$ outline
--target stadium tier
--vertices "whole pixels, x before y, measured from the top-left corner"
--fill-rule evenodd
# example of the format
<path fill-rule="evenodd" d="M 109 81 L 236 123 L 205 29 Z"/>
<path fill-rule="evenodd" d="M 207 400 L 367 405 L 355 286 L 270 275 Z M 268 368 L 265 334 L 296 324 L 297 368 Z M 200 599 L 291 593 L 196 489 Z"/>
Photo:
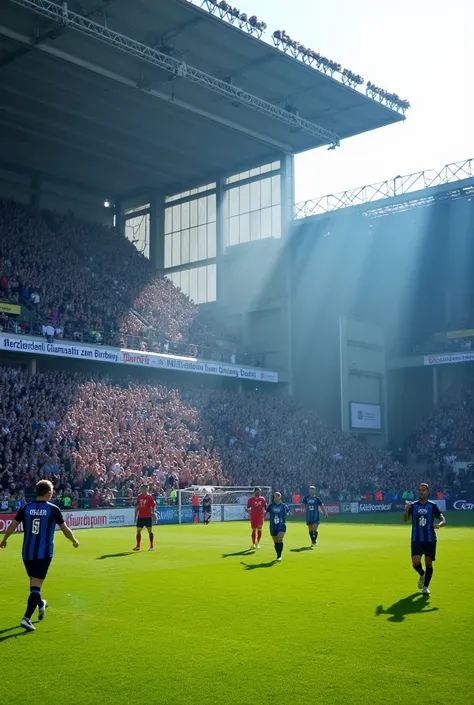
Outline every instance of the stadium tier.
<path fill-rule="evenodd" d="M 30 495 L 39 478 L 51 479 L 58 494 L 68 493 L 83 506 L 91 490 L 99 489 L 102 501 L 112 493 L 114 506 L 130 486 L 135 496 L 144 476 L 158 496 L 174 487 L 263 484 L 280 488 L 288 500 L 316 481 L 324 497 L 343 500 L 359 499 L 367 492 L 394 493 L 412 489 L 416 482 L 416 471 L 405 468 L 385 454 L 361 443 L 356 438 L 328 427 L 308 412 L 285 399 L 261 393 L 205 388 L 158 386 L 125 379 L 115 382 L 106 377 L 90 377 L 58 372 L 39 372 L 35 375 L 17 368 L 0 369 L 2 396 L 0 403 L 0 482 L 4 491 Z"/>
<path fill-rule="evenodd" d="M 29 313 L 19 327 L 33 333 L 44 333 L 47 327 L 47 337 L 79 341 L 118 343 L 144 350 L 178 351 L 199 356 L 229 361 L 234 352 L 219 347 L 216 342 L 218 336 L 225 341 L 226 333 L 221 329 L 167 279 L 154 273 L 149 260 L 139 253 L 132 243 L 109 227 L 79 220 L 70 214 L 62 216 L 49 212 L 41 213 L 31 208 L 9 201 L 0 202 L 0 296 L 5 303 L 26 306 Z M 8 322 L 4 316 L 3 329 L 9 330 Z"/>
<path fill-rule="evenodd" d="M 404 703 L 410 686 L 420 683 L 421 635 L 436 635 L 443 648 L 424 649 L 431 667 L 422 684 L 441 702 L 471 704 L 472 638 L 460 625 L 458 596 L 473 592 L 468 555 L 474 504 L 473 366 L 474 356 L 472 159 L 437 173 L 408 176 L 295 205 L 294 155 L 317 147 L 344 150 L 346 139 L 390 125 L 394 142 L 411 105 L 405 97 L 302 43 L 245 0 L 240 8 L 219 0 L 1 0 L 0 47 L 0 643 L 7 656 L 0 680 L 0 704 L 42 705 L 56 699 L 59 682 L 70 705 L 194 704 L 200 699 L 223 705 L 295 705 L 319 697 L 331 705 Z M 357 33 L 357 15 L 378 40 L 388 33 L 358 6 L 354 14 L 342 11 L 330 30 Z M 332 37 L 308 0 L 284 9 L 308 27 L 314 17 L 328 47 Z M 438 534 L 441 569 L 432 581 Z M 471 603 L 463 600 L 463 620 L 469 624 Z"/>

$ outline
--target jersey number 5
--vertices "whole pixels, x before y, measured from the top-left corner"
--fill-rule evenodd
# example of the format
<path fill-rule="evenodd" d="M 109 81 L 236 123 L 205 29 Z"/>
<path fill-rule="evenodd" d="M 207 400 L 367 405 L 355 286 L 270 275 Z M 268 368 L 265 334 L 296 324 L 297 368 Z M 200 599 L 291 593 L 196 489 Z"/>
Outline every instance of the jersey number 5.
<path fill-rule="evenodd" d="M 34 518 L 32 524 L 32 534 L 37 535 L 40 533 L 41 520 L 38 518 Z"/>

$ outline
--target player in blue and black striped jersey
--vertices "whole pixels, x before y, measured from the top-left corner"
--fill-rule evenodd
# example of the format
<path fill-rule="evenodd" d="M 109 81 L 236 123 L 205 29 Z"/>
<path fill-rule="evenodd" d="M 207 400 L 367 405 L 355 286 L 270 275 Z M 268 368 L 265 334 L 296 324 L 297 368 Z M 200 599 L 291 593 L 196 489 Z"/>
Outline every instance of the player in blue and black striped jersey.
<path fill-rule="evenodd" d="M 269 523 L 270 533 L 274 542 L 275 549 L 278 561 L 282 561 L 283 540 L 286 530 L 286 518 L 289 513 L 289 509 L 288 505 L 282 502 L 282 496 L 280 492 L 275 492 L 273 496 L 273 501 L 266 507 L 266 512 L 269 516 Z"/>
<path fill-rule="evenodd" d="M 311 546 L 317 546 L 318 530 L 320 520 L 319 511 L 321 510 L 326 518 L 328 518 L 326 510 L 320 498 L 316 494 L 316 487 L 311 485 L 309 495 L 305 496 L 302 502 L 306 509 L 306 523 L 308 527 L 309 534 L 311 541 Z"/>
<path fill-rule="evenodd" d="M 30 594 L 28 598 L 26 611 L 20 625 L 28 631 L 36 631 L 30 619 L 38 607 L 39 621 L 44 619 L 48 602 L 41 597 L 41 588 L 47 574 L 54 553 L 54 535 L 57 524 L 63 533 L 72 543 L 75 548 L 79 546 L 78 542 L 64 520 L 60 509 L 49 501 L 53 494 L 53 484 L 47 480 L 41 480 L 36 485 L 36 500 L 27 504 L 21 508 L 7 529 L 3 539 L 0 543 L 0 548 L 5 548 L 10 535 L 14 533 L 19 525 L 23 523 L 23 544 L 22 555 L 26 571 L 30 579 Z"/>
<path fill-rule="evenodd" d="M 404 521 L 408 522 L 411 518 L 412 523 L 411 542 L 411 554 L 413 567 L 419 575 L 418 587 L 425 594 L 430 594 L 429 587 L 433 573 L 433 563 L 436 557 L 436 549 L 437 543 L 436 530 L 445 525 L 446 521 L 437 504 L 429 500 L 429 486 L 425 483 L 421 483 L 418 490 L 419 498 L 416 502 L 407 502 L 404 514 Z M 423 554 L 425 558 L 425 570 L 423 569 L 421 561 Z"/>

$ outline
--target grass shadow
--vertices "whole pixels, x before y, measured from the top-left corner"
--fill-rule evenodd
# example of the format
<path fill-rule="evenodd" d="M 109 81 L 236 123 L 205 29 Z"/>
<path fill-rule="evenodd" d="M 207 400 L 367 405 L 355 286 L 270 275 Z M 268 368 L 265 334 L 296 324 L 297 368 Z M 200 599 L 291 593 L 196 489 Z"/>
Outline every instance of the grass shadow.
<path fill-rule="evenodd" d="M 249 548 L 247 549 L 232 553 L 224 554 L 220 557 L 224 558 L 236 556 L 243 556 L 252 555 L 256 552 L 253 549 Z"/>
<path fill-rule="evenodd" d="M 292 549 L 290 549 L 290 552 L 300 553 L 301 552 L 311 551 L 314 548 L 311 546 L 303 546 L 303 547 Z"/>
<path fill-rule="evenodd" d="M 400 599 L 385 610 L 380 604 L 376 609 L 375 616 L 388 615 L 388 621 L 395 623 L 400 623 L 404 621 L 406 616 L 410 614 L 416 614 L 433 612 L 438 611 L 438 607 L 429 608 L 429 595 L 425 595 L 421 593 L 413 593 L 407 597 Z"/>
<path fill-rule="evenodd" d="M 9 639 L 15 638 L 26 635 L 30 633 L 18 625 L 1 630 L 0 631 L 0 643 L 5 641 Z"/>
<path fill-rule="evenodd" d="M 110 558 L 123 557 L 130 555 L 131 555 L 135 552 L 132 551 L 126 551 L 128 552 L 123 552 L 112 554 L 105 554 L 96 558 L 96 560 L 102 560 Z"/>
<path fill-rule="evenodd" d="M 271 560 L 273 561 L 263 563 L 253 564 L 247 564 L 241 561 L 241 565 L 245 567 L 245 570 L 252 570 L 264 568 L 269 568 L 273 566 L 277 561 L 275 560 Z"/>

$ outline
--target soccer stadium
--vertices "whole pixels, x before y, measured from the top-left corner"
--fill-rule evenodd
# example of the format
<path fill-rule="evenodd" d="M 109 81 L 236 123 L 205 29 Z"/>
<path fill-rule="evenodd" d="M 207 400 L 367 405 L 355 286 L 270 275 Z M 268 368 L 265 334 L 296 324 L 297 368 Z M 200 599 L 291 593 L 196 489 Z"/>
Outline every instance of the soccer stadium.
<path fill-rule="evenodd" d="M 474 698 L 472 624 L 474 497 L 474 159 L 458 162 L 298 203 L 295 197 L 295 158 L 310 150 L 343 150 L 345 140 L 411 120 L 408 100 L 304 45 L 258 16 L 216 0 L 69 0 L 3 0 L 0 22 L 0 621 L 0 704 L 46 705 L 59 695 L 70 705 L 193 704 L 202 699 L 217 705 L 294 704 L 319 697 L 331 705 L 398 704 L 422 691 L 449 705 L 470 705 Z"/>

